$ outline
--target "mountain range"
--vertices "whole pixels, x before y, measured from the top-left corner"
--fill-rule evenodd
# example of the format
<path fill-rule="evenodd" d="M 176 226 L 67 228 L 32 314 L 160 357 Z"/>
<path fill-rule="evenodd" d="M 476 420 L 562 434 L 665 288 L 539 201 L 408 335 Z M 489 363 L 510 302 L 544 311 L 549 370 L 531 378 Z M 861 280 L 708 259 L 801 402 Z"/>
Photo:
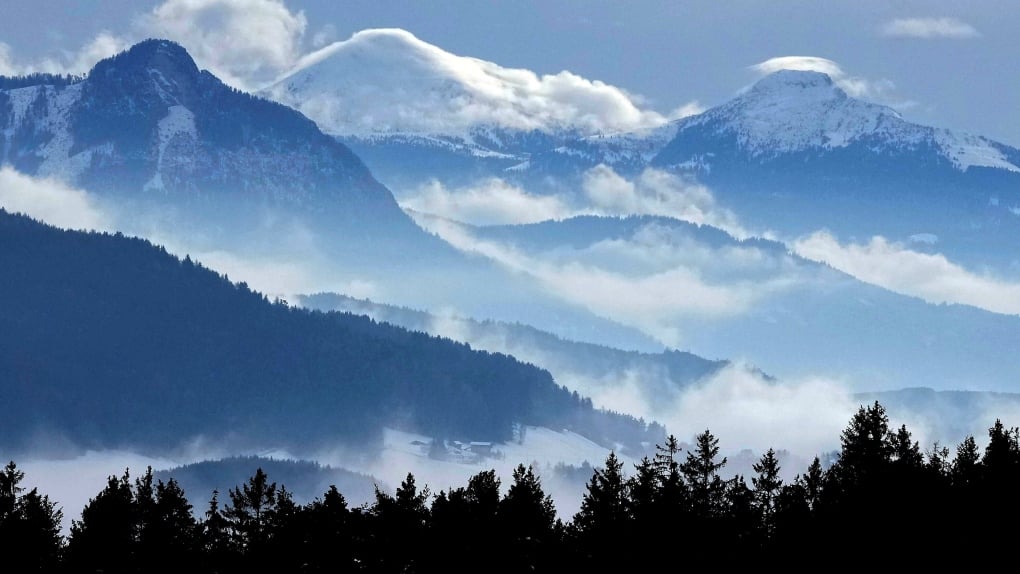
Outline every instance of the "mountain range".
<path fill-rule="evenodd" d="M 587 171 L 604 164 L 627 178 L 653 167 L 705 184 L 753 230 L 770 231 L 791 238 L 825 228 L 842 237 L 885 236 L 899 241 L 918 235 L 936 238 L 940 251 L 969 266 L 1015 275 L 1018 262 L 1014 247 L 1020 239 L 1020 149 L 976 135 L 915 124 L 892 108 L 849 96 L 839 84 L 822 72 L 780 69 L 741 91 L 731 100 L 697 114 L 673 120 L 660 114 L 616 114 L 629 120 L 594 123 L 582 117 L 561 117 L 527 105 L 526 90 L 508 79 L 511 72 L 492 63 L 453 55 L 399 30 L 369 30 L 321 51 L 262 93 L 302 111 L 361 156 L 377 176 L 401 196 L 434 179 L 450 187 L 466 187 L 495 176 L 533 193 L 577 195 Z"/>
<path fill-rule="evenodd" d="M 554 94 L 535 101 L 536 90 L 580 84 L 571 74 L 539 76 L 444 52 L 399 30 L 368 31 L 326 49 L 255 96 L 234 90 L 198 67 L 180 44 L 151 39 L 100 63 L 85 77 L 38 76 L 0 81 L 0 163 L 30 176 L 54 178 L 83 190 L 117 215 L 117 235 L 58 230 L 18 215 L 0 214 L 0 297 L 9 302 L 0 318 L 0 373 L 13 414 L 0 421 L 0 434 L 19 449 L 62 435 L 85 447 L 169 448 L 195 437 L 210 437 L 244 448 L 269 445 L 305 452 L 343 441 L 377 446 L 383 428 L 395 427 L 442 439 L 507 441 L 522 424 L 570 430 L 603 446 L 645 450 L 666 432 L 659 425 L 593 407 L 593 398 L 639 372 L 647 398 L 710 382 L 733 364 L 777 376 L 768 385 L 818 375 L 849 378 L 855 390 L 903 388 L 1014 390 L 1020 360 L 1008 351 L 1020 344 L 1020 318 L 960 305 L 935 305 L 869 284 L 791 252 L 790 239 L 824 228 L 844 238 L 924 236 L 956 262 L 1005 274 L 1016 268 L 1020 232 L 1020 150 L 988 139 L 914 124 L 888 107 L 852 98 L 831 77 L 815 72 L 781 71 L 765 77 L 724 104 L 684 118 L 643 111 L 617 89 L 590 82 L 584 88 L 598 97 L 590 109 L 566 113 Z M 446 186 L 470 186 L 489 177 L 503 179 L 533 197 L 563 198 L 583 207 L 535 224 L 475 226 L 429 214 L 404 212 L 397 200 L 433 179 Z M 700 189 L 749 233 L 668 216 L 595 217 L 583 209 L 585 179 L 595 169 L 626 179 L 659 172 Z M 323 290 L 362 282 L 386 306 L 339 295 L 304 296 L 294 301 L 338 314 L 291 307 L 182 256 L 193 250 L 309 266 Z M 187 239 L 181 254 L 129 236 L 164 237 Z"/>

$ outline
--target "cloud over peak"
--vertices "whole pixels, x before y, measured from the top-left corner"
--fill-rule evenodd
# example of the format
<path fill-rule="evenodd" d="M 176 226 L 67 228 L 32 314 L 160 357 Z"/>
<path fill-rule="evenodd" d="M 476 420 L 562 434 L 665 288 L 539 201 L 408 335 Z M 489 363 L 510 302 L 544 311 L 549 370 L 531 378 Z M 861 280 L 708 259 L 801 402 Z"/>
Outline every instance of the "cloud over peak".
<path fill-rule="evenodd" d="M 643 107 L 642 99 L 620 88 L 567 71 L 543 75 L 527 69 L 506 68 L 486 60 L 452 54 L 401 29 L 371 29 L 358 32 L 347 40 L 336 42 L 302 58 L 294 72 L 267 90 L 272 97 L 301 110 L 331 133 L 351 135 L 385 132 L 437 134 L 467 136 L 475 126 L 494 126 L 524 130 L 578 130 L 583 133 L 616 132 L 662 125 L 673 117 Z M 679 107 L 675 113 L 690 113 L 690 107 Z"/>
<path fill-rule="evenodd" d="M 772 58 L 751 66 L 750 69 L 762 76 L 783 70 L 806 71 L 811 71 L 823 73 L 829 76 L 833 82 L 853 97 L 871 99 L 884 102 L 896 86 L 890 81 L 885 79 L 871 80 L 846 73 L 838 63 L 826 58 L 814 56 L 782 56 Z M 903 107 L 902 102 L 898 107 Z"/>
<path fill-rule="evenodd" d="M 927 39 L 965 39 L 978 37 L 982 34 L 971 25 L 956 18 L 943 17 L 939 18 L 925 17 L 923 18 L 905 18 L 892 20 L 884 24 L 881 29 L 882 35 L 889 37 Z"/>

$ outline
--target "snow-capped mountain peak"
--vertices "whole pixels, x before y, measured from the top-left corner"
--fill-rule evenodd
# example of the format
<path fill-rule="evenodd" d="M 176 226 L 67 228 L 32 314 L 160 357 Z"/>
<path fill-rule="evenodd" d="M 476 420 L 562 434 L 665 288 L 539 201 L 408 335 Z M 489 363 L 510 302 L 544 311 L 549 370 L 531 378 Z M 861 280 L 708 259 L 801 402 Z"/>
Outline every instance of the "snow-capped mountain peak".
<path fill-rule="evenodd" d="M 372 136 L 402 134 L 461 137 L 467 139 L 479 129 L 506 129 L 551 132 L 575 131 L 583 135 L 639 129 L 666 124 L 667 118 L 656 112 L 640 108 L 624 90 L 565 71 L 543 75 L 524 69 L 509 69 L 484 60 L 452 54 L 399 29 L 364 30 L 306 57 L 292 72 L 262 92 L 265 96 L 296 108 L 318 123 L 323 130 L 337 136 Z"/>
<path fill-rule="evenodd" d="M 719 129 L 734 132 L 740 145 L 753 156 L 767 156 L 798 151 L 811 147 L 843 147 L 867 134 L 903 128 L 905 124 L 899 114 L 890 108 L 851 98 L 824 73 L 808 71 L 782 70 L 765 77 L 744 93 L 728 103 L 693 118 L 682 127 L 713 124 Z M 917 134 L 902 134 L 913 139 Z"/>
<path fill-rule="evenodd" d="M 818 100 L 844 99 L 848 96 L 827 74 L 814 71 L 788 70 L 781 70 L 766 76 L 757 82 L 748 90 L 747 95 L 756 100 L 788 100 L 791 94 L 798 94 L 801 101 L 813 99 Z"/>
<path fill-rule="evenodd" d="M 941 158 L 962 171 L 972 167 L 987 167 L 1016 171 L 1020 170 L 1007 156 L 1008 148 L 985 138 L 911 123 L 891 108 L 851 97 L 826 74 L 814 71 L 780 70 L 766 76 L 731 101 L 700 114 L 680 121 L 676 141 L 667 146 L 664 163 L 679 166 L 693 162 L 700 165 L 705 163 L 706 153 L 714 153 L 705 138 L 719 142 L 725 140 L 732 142 L 739 152 L 757 161 L 765 161 L 782 156 L 810 151 L 821 152 L 862 144 L 875 153 L 893 152 L 902 153 L 914 149 L 929 148 L 935 150 Z M 688 150 L 699 149 L 699 158 L 688 157 Z"/>

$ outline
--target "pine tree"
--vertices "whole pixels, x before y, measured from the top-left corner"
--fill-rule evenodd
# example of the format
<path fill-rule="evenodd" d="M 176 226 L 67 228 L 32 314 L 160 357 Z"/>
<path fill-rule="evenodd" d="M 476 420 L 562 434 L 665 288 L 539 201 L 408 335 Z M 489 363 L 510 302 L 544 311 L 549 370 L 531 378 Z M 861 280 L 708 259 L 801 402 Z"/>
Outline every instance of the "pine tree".
<path fill-rule="evenodd" d="M 95 498 L 91 499 L 82 512 L 81 519 L 73 521 L 68 546 L 68 560 L 72 570 L 83 571 L 128 572 L 134 570 L 138 523 L 129 473 L 126 469 L 122 477 L 109 476 L 106 486 Z"/>
<path fill-rule="evenodd" d="M 376 487 L 376 501 L 372 509 L 373 520 L 377 539 L 373 554 L 383 571 L 419 571 L 425 548 L 424 541 L 430 518 L 430 510 L 427 504 L 430 490 L 426 487 L 419 491 L 413 474 L 409 473 L 392 496 Z"/>
<path fill-rule="evenodd" d="M 234 547 L 230 531 L 230 524 L 219 507 L 219 492 L 214 489 L 200 528 L 200 549 L 204 559 L 206 572 L 222 572 L 226 569 L 226 565 L 233 561 Z"/>
<path fill-rule="evenodd" d="M 513 483 L 500 503 L 498 514 L 499 528 L 502 538 L 510 544 L 511 564 L 511 571 L 522 571 L 533 570 L 548 562 L 550 548 L 555 536 L 556 511 L 552 500 L 544 491 L 540 480 L 531 466 L 526 467 L 522 463 L 513 471 Z"/>
<path fill-rule="evenodd" d="M 0 471 L 0 554 L 8 563 L 17 565 L 22 572 L 46 572 L 55 570 L 62 548 L 63 541 L 60 530 L 63 514 L 47 496 L 41 494 L 34 488 L 26 493 L 20 485 L 25 476 L 12 461 Z"/>
<path fill-rule="evenodd" d="M 893 454 L 889 436 L 888 417 L 884 407 L 876 401 L 872 406 L 866 408 L 861 406 L 841 435 L 841 452 L 835 468 L 839 478 L 844 484 L 844 488 L 852 488 L 876 473 L 880 473 L 890 461 Z"/>
<path fill-rule="evenodd" d="M 820 458 L 816 456 L 809 466 L 806 474 L 799 478 L 799 482 L 804 488 L 805 499 L 811 510 L 816 510 L 817 506 L 822 494 L 823 488 L 825 482 L 826 474 L 821 465 Z"/>
<path fill-rule="evenodd" d="M 707 429 L 696 437 L 694 450 L 687 453 L 686 461 L 679 467 L 690 491 L 690 507 L 695 518 L 701 520 L 718 516 L 724 504 L 725 485 L 718 473 L 727 462 L 725 457 L 720 461 L 715 461 L 720 451 L 719 440 Z"/>
<path fill-rule="evenodd" d="M 160 564 L 166 571 L 187 571 L 196 568 L 199 553 L 198 526 L 192 512 L 192 507 L 178 483 L 172 478 L 166 482 L 158 481 L 153 491 L 153 503 L 147 519 L 143 524 L 140 540 L 144 545 L 147 558 L 143 563 L 150 564 Z M 136 498 L 141 498 L 140 494 L 136 490 Z"/>
<path fill-rule="evenodd" d="M 645 456 L 641 462 L 635 465 L 635 474 L 630 478 L 628 489 L 630 494 L 629 501 L 629 513 L 634 519 L 639 530 L 643 529 L 644 525 L 652 526 L 657 506 L 658 491 L 660 483 L 660 476 L 654 463 Z"/>
<path fill-rule="evenodd" d="M 10 461 L 0 473 L 0 524 L 5 524 L 6 521 L 13 518 L 18 499 L 24 489 L 19 485 L 24 478 L 24 472 L 18 470 L 14 461 Z"/>
<path fill-rule="evenodd" d="M 614 544 L 622 543 L 630 523 L 628 483 L 622 472 L 623 465 L 612 451 L 606 461 L 604 469 L 594 469 L 593 474 L 587 485 L 579 512 L 574 517 L 573 522 L 582 551 L 590 558 L 596 559 L 605 565 L 606 561 L 616 557 L 616 553 L 610 551 Z"/>
<path fill-rule="evenodd" d="M 269 533 L 269 529 L 276 506 L 278 488 L 276 482 L 270 482 L 262 468 L 258 468 L 253 476 L 242 487 L 229 490 L 230 504 L 223 513 L 229 524 L 234 541 L 234 546 L 243 554 L 255 556 L 261 553 L 265 548 Z"/>
<path fill-rule="evenodd" d="M 308 534 L 306 552 L 309 572 L 344 572 L 354 570 L 351 513 L 346 500 L 335 485 L 331 485 L 323 497 L 312 502 L 308 508 Z"/>
<path fill-rule="evenodd" d="M 898 430 L 890 435 L 891 449 L 891 456 L 896 466 L 900 468 L 911 469 L 920 469 L 924 464 L 924 460 L 918 442 L 912 440 L 911 434 L 903 424 Z"/>
<path fill-rule="evenodd" d="M 775 526 L 776 500 L 783 486 L 783 480 L 779 477 L 780 467 L 774 449 L 770 448 L 752 468 L 758 475 L 751 480 L 754 487 L 754 498 L 755 504 L 765 536 L 770 538 L 774 534 Z"/>
<path fill-rule="evenodd" d="M 750 556 L 764 544 L 765 538 L 761 523 L 761 514 L 756 502 L 755 492 L 748 487 L 743 477 L 738 475 L 724 482 L 723 505 L 719 510 L 715 519 L 722 523 L 715 530 L 720 538 L 727 541 L 732 553 L 727 565 L 741 567 L 750 561 Z"/>
<path fill-rule="evenodd" d="M 954 486 L 959 487 L 976 484 L 981 474 L 981 466 L 980 455 L 977 444 L 973 436 L 968 436 L 957 448 L 955 458 L 952 465 L 951 473 Z"/>
<path fill-rule="evenodd" d="M 1018 428 L 1007 429 L 998 418 L 989 430 L 989 440 L 982 458 L 982 465 L 990 475 L 1007 476 L 1020 462 L 1020 439 L 1018 439 Z"/>

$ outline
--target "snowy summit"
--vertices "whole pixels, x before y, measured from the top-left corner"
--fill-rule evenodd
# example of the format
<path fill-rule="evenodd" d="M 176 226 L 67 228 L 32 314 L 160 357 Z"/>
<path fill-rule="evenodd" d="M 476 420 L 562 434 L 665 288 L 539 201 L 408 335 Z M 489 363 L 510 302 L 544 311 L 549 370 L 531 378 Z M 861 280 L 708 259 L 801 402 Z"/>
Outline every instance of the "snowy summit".
<path fill-rule="evenodd" d="M 740 150 L 752 158 L 764 161 L 779 156 L 813 149 L 828 150 L 864 143 L 876 151 L 893 149 L 898 151 L 930 146 L 961 171 L 973 166 L 1020 171 L 1004 154 L 1001 145 L 982 137 L 911 123 L 891 108 L 851 97 L 826 74 L 814 71 L 780 70 L 765 77 L 737 98 L 702 114 L 681 120 L 677 137 L 683 139 L 686 134 L 732 138 Z"/>
<path fill-rule="evenodd" d="M 262 92 L 266 96 L 302 111 L 328 133 L 340 136 L 361 136 L 403 134 L 468 137 L 472 131 L 484 127 L 544 132 L 575 131 L 583 135 L 634 130 L 666 124 L 668 118 L 656 112 L 640 108 L 631 95 L 616 87 L 565 71 L 541 76 L 529 70 L 505 68 L 485 60 L 455 55 L 421 40 L 402 29 L 372 29 L 355 33 L 350 39 L 334 43 L 306 57 L 292 72 Z"/>

